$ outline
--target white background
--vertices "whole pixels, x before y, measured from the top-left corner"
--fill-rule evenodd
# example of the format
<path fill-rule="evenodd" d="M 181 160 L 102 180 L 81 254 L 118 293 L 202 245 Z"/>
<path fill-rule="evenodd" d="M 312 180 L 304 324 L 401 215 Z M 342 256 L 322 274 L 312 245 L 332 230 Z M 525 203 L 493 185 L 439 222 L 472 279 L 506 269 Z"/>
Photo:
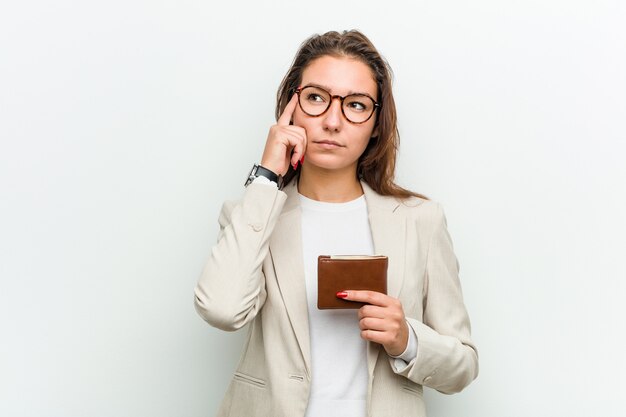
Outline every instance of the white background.
<path fill-rule="evenodd" d="M 313 33 L 357 27 L 366 33 L 393 66 L 402 141 L 397 181 L 444 204 L 461 269 L 463 287 L 482 364 L 479 378 L 462 393 L 451 397 L 427 391 L 429 416 L 521 417 L 532 416 L 622 416 L 617 404 L 626 387 L 624 358 L 626 195 L 626 2 L 619 0 L 505 0 L 385 2 L 378 1 L 252 2 L 216 3 L 184 0 L 38 1 L 3 2 L 0 18 L 0 416 L 161 417 L 211 416 L 215 413 L 240 353 L 244 333 L 228 334 L 209 327 L 193 311 L 193 287 L 216 236 L 218 211 L 223 200 L 240 197 L 249 167 L 258 161 L 273 114 L 276 89 L 301 41 Z"/>

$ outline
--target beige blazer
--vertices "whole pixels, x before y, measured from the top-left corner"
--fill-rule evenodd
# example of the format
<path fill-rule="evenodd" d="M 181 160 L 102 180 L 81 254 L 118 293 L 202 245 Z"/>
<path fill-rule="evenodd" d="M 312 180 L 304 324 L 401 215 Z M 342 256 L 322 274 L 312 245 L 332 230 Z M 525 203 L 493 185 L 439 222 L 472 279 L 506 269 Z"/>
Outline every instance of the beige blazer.
<path fill-rule="evenodd" d="M 301 242 L 301 214 L 296 184 L 295 180 L 282 191 L 262 184 L 249 184 L 241 202 L 224 204 L 219 220 L 221 228 L 217 244 L 213 247 L 195 290 L 195 308 L 210 325 L 232 332 L 249 324 L 248 335 L 240 361 L 218 413 L 218 417 L 300 417 L 305 415 L 311 383 L 311 365 L 308 316 Z M 458 392 L 470 383 L 478 374 L 477 351 L 470 338 L 470 322 L 463 302 L 458 273 L 458 266 L 441 207 L 433 202 L 416 198 L 401 202 L 395 198 L 381 196 L 362 182 L 376 254 L 389 256 L 388 293 L 401 301 L 408 321 L 418 337 L 418 354 L 404 369 L 396 374 L 390 359 L 380 345 L 369 342 L 365 361 L 369 373 L 368 396 L 368 417 L 425 417 L 422 387 L 427 386 L 445 393 Z"/>

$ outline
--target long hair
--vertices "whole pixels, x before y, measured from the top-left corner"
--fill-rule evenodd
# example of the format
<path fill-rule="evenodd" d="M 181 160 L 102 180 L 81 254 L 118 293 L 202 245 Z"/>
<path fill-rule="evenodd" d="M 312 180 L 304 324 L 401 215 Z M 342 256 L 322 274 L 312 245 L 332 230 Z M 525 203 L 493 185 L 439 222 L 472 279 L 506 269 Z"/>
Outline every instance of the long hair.
<path fill-rule="evenodd" d="M 376 124 L 374 130 L 378 135 L 371 138 L 357 165 L 357 176 L 364 181 L 378 194 L 403 198 L 414 196 L 427 199 L 425 196 L 400 187 L 394 182 L 396 159 L 400 140 L 397 125 L 397 115 L 392 90 L 392 69 L 366 36 L 357 30 L 351 30 L 342 32 L 330 31 L 320 35 L 313 35 L 302 43 L 290 68 L 280 84 L 277 94 L 276 119 L 280 117 L 290 99 L 301 82 L 303 72 L 312 61 L 323 56 L 348 57 L 360 60 L 370 68 L 377 84 L 378 95 L 377 100 L 381 105 L 376 116 Z M 284 184 L 289 183 L 298 173 L 290 166 L 284 177 Z"/>

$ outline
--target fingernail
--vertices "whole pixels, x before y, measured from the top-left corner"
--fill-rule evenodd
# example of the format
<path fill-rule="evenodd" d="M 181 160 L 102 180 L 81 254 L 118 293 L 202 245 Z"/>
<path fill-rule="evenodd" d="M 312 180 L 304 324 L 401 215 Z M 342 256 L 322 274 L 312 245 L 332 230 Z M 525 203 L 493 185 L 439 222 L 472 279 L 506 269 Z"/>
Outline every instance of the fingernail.
<path fill-rule="evenodd" d="M 300 161 L 300 165 L 302 165 L 304 160 L 305 156 L 303 155 Z"/>
<path fill-rule="evenodd" d="M 338 298 L 346 298 L 348 295 L 348 293 L 344 291 L 340 291 L 342 292 L 337 292 L 336 295 Z"/>
<path fill-rule="evenodd" d="M 297 162 L 292 165 L 294 171 L 297 169 Z"/>

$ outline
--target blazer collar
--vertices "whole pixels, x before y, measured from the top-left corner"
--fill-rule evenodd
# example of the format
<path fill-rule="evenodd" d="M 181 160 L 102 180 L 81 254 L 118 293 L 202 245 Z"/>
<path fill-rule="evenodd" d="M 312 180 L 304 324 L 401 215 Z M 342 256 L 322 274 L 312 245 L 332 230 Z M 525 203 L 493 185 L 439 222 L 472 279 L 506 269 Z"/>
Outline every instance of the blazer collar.
<path fill-rule="evenodd" d="M 283 189 L 287 196 L 283 209 L 270 239 L 269 249 L 276 273 L 276 278 L 291 325 L 299 345 L 302 356 L 304 360 L 307 374 L 311 376 L 311 362 L 308 311 L 307 304 L 303 256 L 302 252 L 301 217 L 299 198 L 297 190 L 297 177 Z"/>
<path fill-rule="evenodd" d="M 401 204 L 395 197 L 381 196 L 369 187 L 363 180 L 361 183 L 366 199 L 369 221 L 376 254 L 388 256 L 388 295 L 398 299 L 404 279 L 404 273 L 406 242 L 406 218 L 400 214 L 398 210 Z M 368 391 L 371 390 L 372 376 L 379 353 L 382 349 L 381 345 L 369 342 L 367 348 L 367 358 L 368 372 L 370 377 Z"/>
<path fill-rule="evenodd" d="M 270 241 L 270 251 L 276 271 L 276 276 L 287 312 L 309 374 L 311 369 L 309 327 L 303 259 L 302 255 L 301 216 L 299 196 L 297 188 L 297 177 L 282 190 L 287 194 L 287 199 Z M 361 184 L 365 197 L 375 253 L 388 256 L 389 260 L 388 273 L 388 295 L 397 298 L 401 289 L 404 276 L 405 244 L 406 236 L 406 220 L 397 211 L 401 203 L 393 197 L 381 196 L 362 181 Z M 380 345 L 368 343 L 367 358 L 369 375 L 372 375 Z"/>
<path fill-rule="evenodd" d="M 384 213 L 394 213 L 396 210 L 402 203 L 394 197 L 378 195 L 365 181 L 359 181 L 364 192 L 368 208 L 368 212 L 379 210 Z M 287 199 L 283 208 L 283 214 L 295 209 L 299 209 L 300 205 L 297 184 L 297 176 L 282 190 L 287 194 Z"/>

